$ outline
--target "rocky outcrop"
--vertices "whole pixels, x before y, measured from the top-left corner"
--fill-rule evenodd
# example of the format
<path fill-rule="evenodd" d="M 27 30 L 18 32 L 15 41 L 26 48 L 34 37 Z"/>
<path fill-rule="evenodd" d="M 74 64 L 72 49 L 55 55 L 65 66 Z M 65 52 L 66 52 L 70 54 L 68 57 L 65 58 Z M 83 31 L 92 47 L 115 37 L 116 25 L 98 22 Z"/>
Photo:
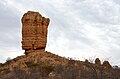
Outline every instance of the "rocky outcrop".
<path fill-rule="evenodd" d="M 38 12 L 35 12 L 29 11 L 23 15 L 22 22 L 22 48 L 30 54 L 26 55 L 19 56 L 13 59 L 7 60 L 6 63 L 0 63 L 0 79 L 120 79 L 120 70 L 119 66 L 117 69 L 112 68 L 112 67 L 108 61 L 104 61 L 102 65 L 100 65 L 101 63 L 98 57 L 95 61 L 95 64 L 90 62 L 86 59 L 85 62 L 77 60 L 73 60 L 71 57 L 70 59 L 63 57 L 61 57 L 52 53 L 48 52 L 44 50 L 46 46 L 47 38 L 47 30 L 49 23 L 50 20 L 47 18 L 42 17 Z"/>
<path fill-rule="evenodd" d="M 112 67 L 108 61 L 104 61 L 102 66 L 105 68 L 112 68 Z"/>
<path fill-rule="evenodd" d="M 95 61 L 96 66 L 97 65 L 101 65 L 101 62 L 99 58 L 96 58 Z"/>
<path fill-rule="evenodd" d="M 32 50 L 45 49 L 47 41 L 47 30 L 50 20 L 49 18 L 42 17 L 42 15 L 37 12 L 29 11 L 23 15 L 22 20 L 22 49 L 24 49 L 26 53 L 27 52 L 31 52 Z"/>
<path fill-rule="evenodd" d="M 79 61 L 75 60 L 70 60 L 66 58 L 58 56 L 58 55 L 53 54 L 49 52 L 46 52 L 42 50 L 37 51 L 39 52 L 33 52 L 27 55 L 22 56 L 11 60 L 8 62 L 7 62 L 0 67 L 0 79 L 120 79 L 120 68 L 116 69 L 110 68 L 105 68 L 106 66 L 105 67 L 101 65 L 102 66 L 96 65 L 94 63 L 90 63 L 90 62 L 86 60 L 86 62 Z"/>

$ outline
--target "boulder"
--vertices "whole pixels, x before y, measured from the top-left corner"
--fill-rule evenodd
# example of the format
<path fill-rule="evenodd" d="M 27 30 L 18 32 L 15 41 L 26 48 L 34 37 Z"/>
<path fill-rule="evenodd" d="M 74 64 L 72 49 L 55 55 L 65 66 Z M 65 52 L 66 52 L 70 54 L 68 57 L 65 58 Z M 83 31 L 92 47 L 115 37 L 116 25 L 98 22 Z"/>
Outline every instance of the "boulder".
<path fill-rule="evenodd" d="M 101 65 L 101 62 L 99 58 L 96 58 L 95 61 L 96 66 L 97 65 Z"/>
<path fill-rule="evenodd" d="M 108 61 L 104 61 L 102 66 L 105 68 L 111 68 L 112 67 Z"/>

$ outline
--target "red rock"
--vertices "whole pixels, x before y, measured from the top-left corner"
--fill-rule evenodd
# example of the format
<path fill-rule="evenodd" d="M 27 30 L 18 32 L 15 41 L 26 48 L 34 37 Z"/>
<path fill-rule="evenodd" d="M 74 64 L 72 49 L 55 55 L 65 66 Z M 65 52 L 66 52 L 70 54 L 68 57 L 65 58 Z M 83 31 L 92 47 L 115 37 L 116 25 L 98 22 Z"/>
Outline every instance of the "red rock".
<path fill-rule="evenodd" d="M 97 65 L 101 65 L 101 62 L 99 58 L 96 58 L 95 61 L 96 66 Z"/>
<path fill-rule="evenodd" d="M 102 66 L 104 66 L 104 68 L 111 68 L 112 67 L 108 61 L 104 61 Z"/>
<path fill-rule="evenodd" d="M 49 18 L 42 17 L 42 15 L 37 12 L 29 11 L 23 15 L 22 20 L 22 49 L 24 49 L 27 53 L 27 51 L 41 49 L 45 49 L 47 41 L 47 30 L 50 20 Z"/>

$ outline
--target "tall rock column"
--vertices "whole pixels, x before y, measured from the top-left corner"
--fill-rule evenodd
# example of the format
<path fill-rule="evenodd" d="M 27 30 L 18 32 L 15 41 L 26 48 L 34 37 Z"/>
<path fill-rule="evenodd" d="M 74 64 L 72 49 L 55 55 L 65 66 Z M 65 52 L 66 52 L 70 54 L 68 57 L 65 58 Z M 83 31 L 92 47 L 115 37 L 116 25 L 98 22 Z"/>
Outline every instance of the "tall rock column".
<path fill-rule="evenodd" d="M 26 51 L 24 52 L 30 52 L 28 51 L 34 50 L 45 49 L 47 41 L 47 30 L 50 20 L 49 18 L 42 17 L 42 15 L 37 12 L 29 11 L 23 15 L 22 20 L 22 49 Z"/>

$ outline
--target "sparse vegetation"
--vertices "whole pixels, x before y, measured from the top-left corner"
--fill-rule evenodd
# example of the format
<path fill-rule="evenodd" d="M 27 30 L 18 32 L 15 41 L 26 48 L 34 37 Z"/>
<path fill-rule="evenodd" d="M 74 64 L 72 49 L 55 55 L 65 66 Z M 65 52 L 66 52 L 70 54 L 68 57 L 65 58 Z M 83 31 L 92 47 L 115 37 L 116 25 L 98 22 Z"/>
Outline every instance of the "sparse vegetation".
<path fill-rule="evenodd" d="M 46 72 L 49 73 L 53 71 L 54 71 L 54 66 L 50 65 L 45 65 L 44 67 L 43 65 L 43 70 L 44 68 Z"/>
<path fill-rule="evenodd" d="M 28 66 L 26 67 L 34 67 L 39 66 L 39 64 L 31 62 L 26 62 L 24 63 Z"/>
<path fill-rule="evenodd" d="M 9 62 L 9 64 L 2 64 L 4 65 L 0 67 L 2 68 L 5 67 L 5 70 L 2 70 L 0 68 L 0 74 L 2 74 L 0 79 L 120 79 L 120 68 L 117 66 L 116 66 L 112 68 L 102 66 L 102 62 L 100 65 L 100 60 L 96 59 L 96 62 L 94 63 L 86 59 L 85 62 L 73 60 L 74 59 L 69 59 L 53 54 L 49 52 L 43 54 L 38 54 L 34 53 L 30 55 L 21 57 L 18 57 L 16 62 L 13 63 L 19 63 L 19 66 L 15 66 L 17 67 L 12 69 L 14 70 L 10 71 L 8 69 L 11 62 L 12 60 Z M 23 68 L 20 66 L 25 65 L 27 66 L 23 66 Z M 26 60 L 22 60 L 23 58 L 25 59 L 26 57 Z M 4 71 L 4 73 L 2 72 Z"/>

